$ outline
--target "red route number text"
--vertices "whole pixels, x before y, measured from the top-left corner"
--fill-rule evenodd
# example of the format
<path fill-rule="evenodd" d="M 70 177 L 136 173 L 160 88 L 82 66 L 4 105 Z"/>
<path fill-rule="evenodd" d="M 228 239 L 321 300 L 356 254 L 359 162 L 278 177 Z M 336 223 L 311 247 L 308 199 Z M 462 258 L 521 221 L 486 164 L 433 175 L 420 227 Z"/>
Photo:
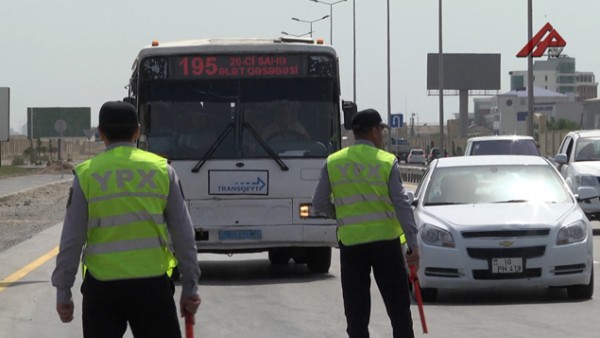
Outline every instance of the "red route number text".
<path fill-rule="evenodd" d="M 289 60 L 287 56 L 275 55 L 253 56 L 245 56 L 205 56 L 181 57 L 177 64 L 178 68 L 177 73 L 183 77 L 217 77 L 240 76 L 246 77 L 259 76 L 291 76 L 298 75 L 300 71 L 297 60 Z"/>

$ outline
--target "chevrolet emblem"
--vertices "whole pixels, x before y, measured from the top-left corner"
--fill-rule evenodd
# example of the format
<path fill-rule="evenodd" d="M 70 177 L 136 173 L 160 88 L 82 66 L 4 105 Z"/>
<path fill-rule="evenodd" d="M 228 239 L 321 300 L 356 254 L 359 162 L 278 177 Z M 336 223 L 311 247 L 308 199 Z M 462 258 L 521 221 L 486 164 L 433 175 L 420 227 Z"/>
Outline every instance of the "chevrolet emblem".
<path fill-rule="evenodd" d="M 514 242 L 512 241 L 507 240 L 499 242 L 499 245 L 506 248 L 512 246 Z"/>

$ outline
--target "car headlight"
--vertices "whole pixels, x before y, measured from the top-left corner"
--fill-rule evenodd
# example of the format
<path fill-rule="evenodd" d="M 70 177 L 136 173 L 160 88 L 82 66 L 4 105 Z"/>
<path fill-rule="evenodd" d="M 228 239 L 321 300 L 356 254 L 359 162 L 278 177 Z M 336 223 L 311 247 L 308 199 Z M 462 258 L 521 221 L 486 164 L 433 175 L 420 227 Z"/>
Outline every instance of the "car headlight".
<path fill-rule="evenodd" d="M 581 186 L 596 186 L 597 184 L 597 180 L 595 176 L 589 175 L 576 175 L 575 177 L 575 181 L 578 187 Z"/>
<path fill-rule="evenodd" d="M 556 244 L 558 245 L 562 245 L 579 242 L 583 241 L 586 237 L 587 233 L 587 226 L 583 221 L 579 221 L 574 223 L 564 226 L 558 232 Z"/>
<path fill-rule="evenodd" d="M 451 248 L 455 248 L 455 242 L 451 233 L 438 227 L 428 224 L 424 224 L 420 230 L 420 235 L 423 242 L 429 245 L 436 246 Z"/>

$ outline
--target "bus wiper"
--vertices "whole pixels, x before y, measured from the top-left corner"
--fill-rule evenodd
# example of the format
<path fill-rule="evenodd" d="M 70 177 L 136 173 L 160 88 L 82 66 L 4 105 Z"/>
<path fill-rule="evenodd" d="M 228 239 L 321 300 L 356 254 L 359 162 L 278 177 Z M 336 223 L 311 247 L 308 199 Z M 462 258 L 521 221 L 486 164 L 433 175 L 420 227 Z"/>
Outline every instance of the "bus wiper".
<path fill-rule="evenodd" d="M 191 171 L 193 173 L 198 173 L 200 169 L 209 158 L 211 157 L 227 136 L 234 128 L 234 124 L 232 121 L 224 130 L 210 147 L 199 162 L 197 163 Z"/>
<path fill-rule="evenodd" d="M 243 121 L 242 125 L 247 129 L 258 142 L 265 151 L 277 162 L 280 167 L 282 171 L 288 171 L 289 169 L 278 154 L 270 147 L 256 131 L 249 123 Z"/>
<path fill-rule="evenodd" d="M 425 203 L 424 206 L 434 206 L 451 205 L 465 204 L 467 203 L 451 202 L 433 202 L 429 203 Z"/>
<path fill-rule="evenodd" d="M 522 199 L 511 199 L 513 200 L 508 200 L 498 201 L 492 202 L 497 204 L 500 203 L 524 203 L 528 202 L 528 200 Z"/>

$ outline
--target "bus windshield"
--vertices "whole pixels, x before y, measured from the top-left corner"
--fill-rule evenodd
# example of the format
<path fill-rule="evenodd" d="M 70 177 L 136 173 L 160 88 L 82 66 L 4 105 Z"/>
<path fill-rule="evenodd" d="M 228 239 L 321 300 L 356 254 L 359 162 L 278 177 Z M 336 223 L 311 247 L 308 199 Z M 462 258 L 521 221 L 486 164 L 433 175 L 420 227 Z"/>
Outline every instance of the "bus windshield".
<path fill-rule="evenodd" d="M 140 107 L 142 130 L 146 140 L 148 150 L 174 160 L 195 160 L 203 158 L 212 146 L 217 146 L 210 158 L 217 159 L 246 158 L 268 158 L 273 152 L 280 157 L 313 157 L 322 158 L 339 148 L 339 118 L 336 83 L 333 79 L 313 78 L 253 79 L 148 81 L 142 84 L 140 90 Z"/>

